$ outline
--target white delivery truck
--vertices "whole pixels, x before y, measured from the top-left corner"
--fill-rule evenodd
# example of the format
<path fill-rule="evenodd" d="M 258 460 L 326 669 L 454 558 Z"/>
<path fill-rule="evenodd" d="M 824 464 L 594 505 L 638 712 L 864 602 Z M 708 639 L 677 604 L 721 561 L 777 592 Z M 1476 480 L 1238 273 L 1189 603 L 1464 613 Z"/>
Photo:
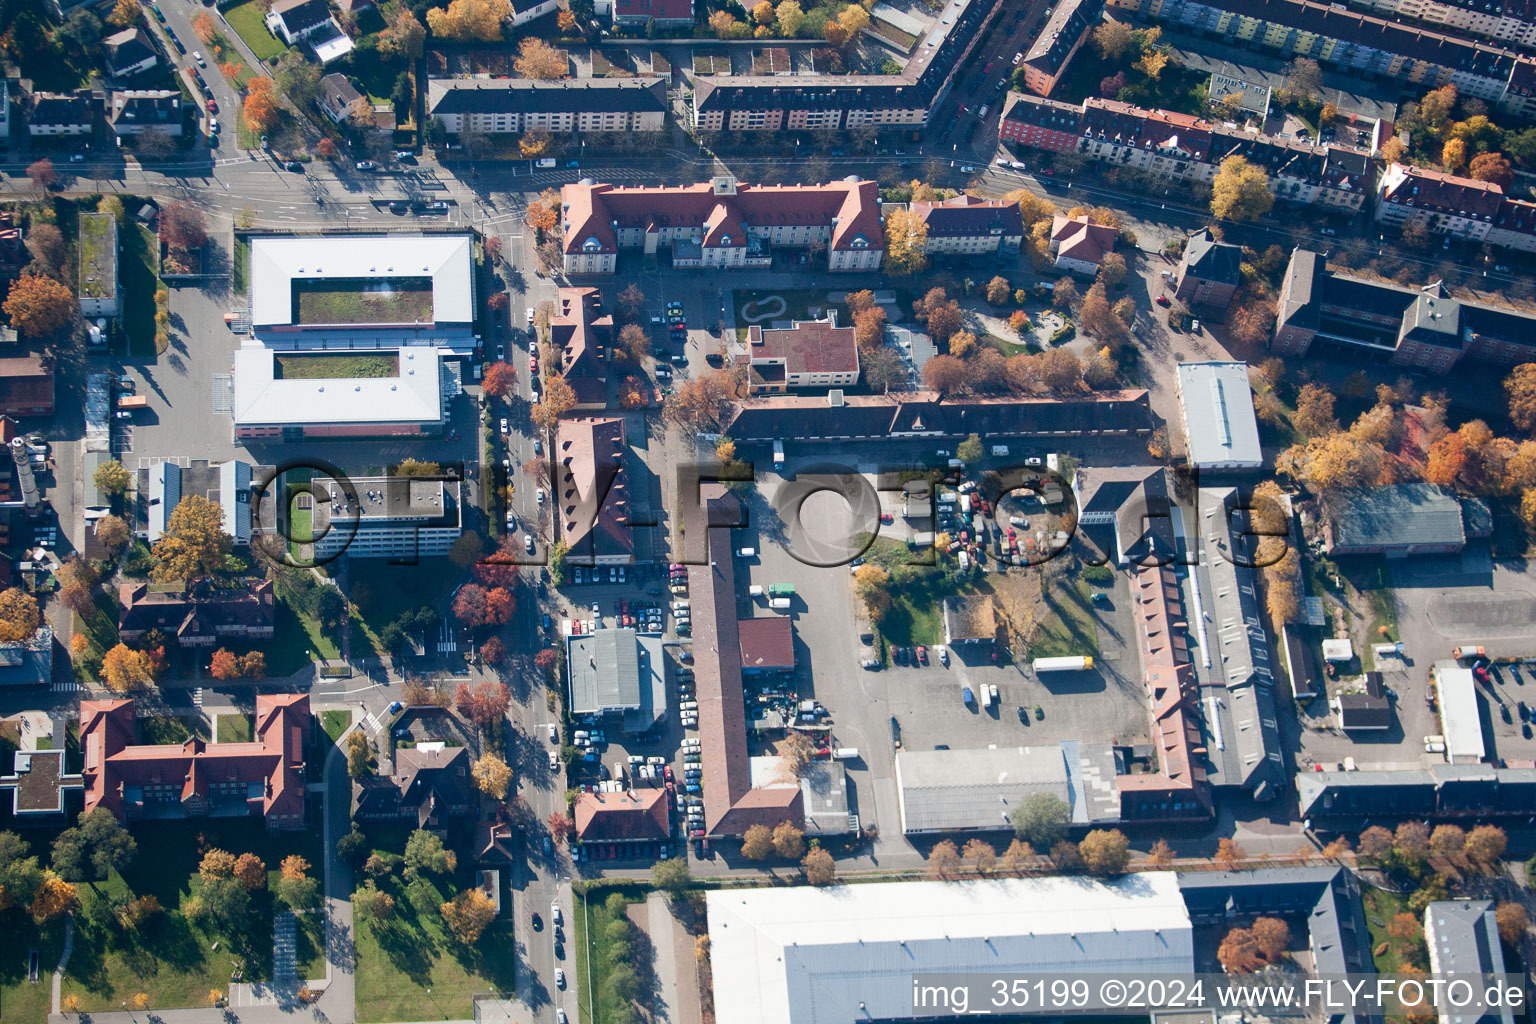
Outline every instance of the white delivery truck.
<path fill-rule="evenodd" d="M 1036 673 L 1058 671 L 1079 671 L 1091 669 L 1093 665 L 1093 658 L 1089 656 L 1073 656 L 1071 657 L 1051 657 L 1034 659 L 1032 666 Z"/>
<path fill-rule="evenodd" d="M 785 461 L 785 454 L 782 440 L 775 440 L 773 443 L 773 463 L 775 468 L 782 468 Z"/>
<path fill-rule="evenodd" d="M 784 597 L 771 599 L 769 603 L 771 609 L 778 611 L 789 611 L 792 603 L 790 598 Z"/>
<path fill-rule="evenodd" d="M 978 687 L 982 709 L 990 708 L 992 701 L 992 696 L 989 687 L 984 684 Z"/>

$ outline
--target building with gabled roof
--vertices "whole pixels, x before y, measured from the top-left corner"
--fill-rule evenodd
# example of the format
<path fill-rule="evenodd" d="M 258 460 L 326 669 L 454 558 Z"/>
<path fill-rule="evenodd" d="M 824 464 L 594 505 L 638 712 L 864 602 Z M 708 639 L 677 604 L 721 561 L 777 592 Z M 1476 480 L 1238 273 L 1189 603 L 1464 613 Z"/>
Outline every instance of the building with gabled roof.
<path fill-rule="evenodd" d="M 332 16 L 327 0 L 275 0 L 265 17 L 264 23 L 274 36 L 291 46 L 305 45 L 312 49 L 322 64 L 328 63 L 350 52 L 353 47 L 351 39 L 345 34 Z"/>
<path fill-rule="evenodd" d="M 1379 182 L 1379 195 L 1375 215 L 1378 222 L 1399 226 L 1406 223 L 1418 224 L 1437 234 L 1449 235 L 1459 239 L 1479 241 L 1486 239 L 1503 203 L 1504 195 L 1502 187 L 1495 183 L 1394 162 L 1388 165 Z"/>
<path fill-rule="evenodd" d="M 570 132 L 661 132 L 669 107 L 665 78 L 636 77 L 546 80 L 526 79 L 429 79 L 427 104 L 431 115 L 442 120 L 445 131 L 455 134 L 468 130 L 490 134 L 519 133 L 541 128 L 556 134 Z"/>
<path fill-rule="evenodd" d="M 596 288 L 563 287 L 558 290 L 556 308 L 549 325 L 549 341 L 559 361 L 559 370 L 576 397 L 575 409 L 600 409 L 607 405 L 607 362 L 614 343 L 614 321 L 612 315 L 603 311 L 600 291 Z"/>
<path fill-rule="evenodd" d="M 972 255 L 981 253 L 1016 254 L 1021 246 L 1024 228 L 1018 203 L 1002 200 L 977 198 L 966 193 L 945 200 L 914 201 L 908 205 L 912 216 L 925 225 L 927 231 L 924 252 L 930 255 Z"/>
<path fill-rule="evenodd" d="M 799 786 L 754 786 L 749 755 L 731 531 L 726 524 L 736 521 L 741 509 L 735 497 L 719 484 L 704 484 L 686 535 L 691 544 L 701 545 L 702 556 L 692 556 L 687 571 L 692 609 L 694 665 L 702 758 L 702 779 L 706 834 L 713 836 L 740 836 L 754 824 L 773 826 L 787 820 L 799 827 L 803 819 L 803 796 Z"/>
<path fill-rule="evenodd" d="M 980 647 L 989 651 L 996 642 L 999 628 L 993 597 L 989 594 L 945 596 L 942 600 L 942 612 L 945 644 L 958 653 L 961 647 Z"/>
<path fill-rule="evenodd" d="M 1338 727 L 1347 733 L 1361 731 L 1382 731 L 1390 729 L 1393 723 L 1392 705 L 1384 690 L 1381 672 L 1367 672 L 1359 679 L 1342 684 L 1331 701 Z"/>
<path fill-rule="evenodd" d="M 1046 23 L 1040 30 L 1020 65 L 1024 72 L 1025 88 L 1041 96 L 1050 96 L 1091 30 L 1100 20 L 1104 7 L 1104 0 L 1062 0 L 1047 10 Z"/>
<path fill-rule="evenodd" d="M 770 266 L 770 247 L 826 247 L 829 271 L 876 270 L 883 259 L 884 247 L 876 182 L 853 178 L 816 186 L 743 185 L 728 177 L 687 186 L 622 187 L 585 180 L 562 188 L 562 217 L 565 273 L 570 274 L 612 274 L 620 249 L 638 249 L 650 255 L 670 247 L 674 266 L 697 266 L 716 269 Z"/>
<path fill-rule="evenodd" d="M 102 806 L 123 821 L 165 817 L 260 816 L 273 829 L 300 829 L 305 823 L 307 772 L 304 756 L 311 724 L 307 694 L 257 694 L 253 742 L 210 743 L 195 737 L 180 744 L 138 744 L 134 700 L 124 699 L 85 700 L 81 703 L 80 743 L 84 760 L 85 814 Z"/>
<path fill-rule="evenodd" d="M 570 709 L 573 715 L 609 717 L 622 732 L 641 733 L 650 730 L 666 713 L 666 696 L 662 647 L 658 637 L 626 627 L 571 634 L 567 641 L 566 669 L 569 680 Z"/>
<path fill-rule="evenodd" d="M 320 89 L 316 102 L 331 121 L 338 125 L 347 122 L 359 103 L 364 101 L 364 97 L 344 74 L 330 73 L 320 78 Z"/>
<path fill-rule="evenodd" d="M 634 541 L 630 521 L 624 421 L 622 417 L 576 417 L 558 421 L 551 456 L 556 539 L 566 544 L 568 562 L 580 565 L 625 565 L 634 561 Z"/>
<path fill-rule="evenodd" d="M 1080 274 L 1095 275 L 1104 256 L 1113 251 L 1118 232 L 1116 228 L 1095 223 L 1087 214 L 1072 218 L 1059 214 L 1053 217 L 1050 245 L 1056 267 Z"/>
<path fill-rule="evenodd" d="M 573 819 L 577 839 L 584 844 L 601 844 L 623 846 L 669 840 L 670 828 L 667 791 L 660 787 L 616 792 L 583 792 L 578 795 L 573 808 Z"/>
<path fill-rule="evenodd" d="M 1481 975 L 1503 975 L 1506 969 L 1499 926 L 1493 900 L 1442 900 L 1429 903 L 1424 910 L 1424 939 L 1428 952 L 1430 969 L 1435 977 L 1459 977 L 1467 982 Z M 1459 1012 L 1455 1006 L 1445 1006 L 1438 1011 L 1439 1024 L 1513 1024 L 1514 1016 L 1508 1004 L 1479 1012 Z"/>
<path fill-rule="evenodd" d="M 1203 228 L 1190 235 L 1176 273 L 1173 297 L 1187 306 L 1202 306 L 1219 310 L 1227 308 L 1240 283 L 1241 247 L 1216 240 L 1208 229 Z"/>
<path fill-rule="evenodd" d="M 442 741 L 420 741 L 411 746 L 398 745 L 392 760 L 392 771 L 387 775 L 370 775 L 353 781 L 353 817 L 360 820 L 384 821 L 405 820 L 421 829 L 440 830 L 469 814 L 475 802 L 474 787 L 470 774 L 470 753 L 464 746 L 448 746 Z"/>
<path fill-rule="evenodd" d="M 183 131 L 181 93 L 175 90 L 120 90 L 112 93 L 108 121 L 118 136 L 133 136 L 147 134 L 159 134 L 180 137 Z"/>
<path fill-rule="evenodd" d="M 209 647 L 223 642 L 271 640 L 275 631 L 276 602 L 273 581 L 248 581 L 238 589 L 215 588 L 208 579 L 196 579 L 185 585 L 124 582 L 118 586 L 119 619 L 118 630 L 120 638 L 129 643 L 136 641 L 152 630 L 158 630 L 181 647 Z"/>
<path fill-rule="evenodd" d="M 34 92 L 29 99 L 27 122 L 29 135 L 37 136 L 70 136 L 87 135 L 92 131 L 94 116 L 94 104 L 90 90 L 79 90 L 73 93 L 64 94 L 43 92 Z"/>
<path fill-rule="evenodd" d="M 860 358 L 853 328 L 838 327 L 835 310 L 829 310 L 827 319 L 814 321 L 793 321 L 788 329 L 764 328 L 756 324 L 748 327 L 748 348 L 743 357 L 748 365 L 748 394 L 781 394 L 791 389 L 814 387 L 850 387 L 857 384 L 860 376 Z"/>
<path fill-rule="evenodd" d="M 135 75 L 153 68 L 160 62 L 160 54 L 148 34 L 139 25 L 133 25 L 103 37 L 101 43 L 108 67 L 115 76 L 124 77 Z"/>
<path fill-rule="evenodd" d="M 1324 535 L 1329 555 L 1384 554 L 1394 556 L 1459 552 L 1467 542 L 1460 499 L 1446 487 L 1419 482 L 1333 489 L 1324 495 Z"/>
<path fill-rule="evenodd" d="M 28 352 L 12 356 L 0 357 L 0 413 L 15 417 L 52 415 L 55 409 L 55 379 L 52 365 L 40 353 Z"/>
<path fill-rule="evenodd" d="M 693 0 L 612 0 L 612 18 L 615 25 L 633 27 L 644 27 L 653 21 L 656 28 L 669 28 L 691 26 L 694 20 Z"/>

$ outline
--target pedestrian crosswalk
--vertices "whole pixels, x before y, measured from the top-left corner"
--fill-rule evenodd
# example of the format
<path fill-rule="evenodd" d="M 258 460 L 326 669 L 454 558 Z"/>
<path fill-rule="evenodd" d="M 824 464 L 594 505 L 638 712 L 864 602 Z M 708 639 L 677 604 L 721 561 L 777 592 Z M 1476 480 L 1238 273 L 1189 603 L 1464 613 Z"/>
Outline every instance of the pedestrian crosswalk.
<path fill-rule="evenodd" d="M 204 688 L 200 687 L 195 687 L 192 692 L 192 702 L 194 706 L 202 707 L 204 698 Z"/>
<path fill-rule="evenodd" d="M 52 692 L 76 692 L 82 689 L 81 684 L 76 680 L 57 680 L 52 683 L 50 688 Z"/>
<path fill-rule="evenodd" d="M 362 724 L 362 729 L 367 732 L 375 732 L 381 727 L 381 720 L 377 711 L 370 711 L 366 716 Z"/>

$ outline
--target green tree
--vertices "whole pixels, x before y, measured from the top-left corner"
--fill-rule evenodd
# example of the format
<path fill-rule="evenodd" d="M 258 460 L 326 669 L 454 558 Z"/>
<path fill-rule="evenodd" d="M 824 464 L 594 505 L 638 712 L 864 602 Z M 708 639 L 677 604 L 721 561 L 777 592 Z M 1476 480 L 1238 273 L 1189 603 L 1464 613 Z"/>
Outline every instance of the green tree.
<path fill-rule="evenodd" d="M 112 870 L 122 871 L 135 858 L 136 841 L 109 810 L 99 806 L 88 814 L 82 814 L 74 827 L 64 830 L 54 839 L 52 861 L 54 869 L 67 880 L 78 881 L 103 878 Z"/>
<path fill-rule="evenodd" d="M 1011 812 L 1010 819 L 1017 836 L 1027 842 L 1036 849 L 1049 849 L 1064 837 L 1071 818 L 1069 806 L 1059 798 L 1049 793 L 1035 793 L 1025 799 L 1023 803 Z"/>
<path fill-rule="evenodd" d="M 652 869 L 651 879 L 654 886 L 667 892 L 675 899 L 679 898 L 687 889 L 691 883 L 691 875 L 685 858 L 678 857 L 656 863 Z"/>
<path fill-rule="evenodd" d="M 1078 845 L 1079 853 L 1089 870 L 1097 874 L 1119 874 L 1125 871 L 1130 861 L 1130 852 L 1127 837 L 1118 829 L 1105 830 L 1097 829 L 1089 832 Z"/>
<path fill-rule="evenodd" d="M 372 745 L 362 730 L 358 729 L 353 731 L 347 738 L 347 759 L 349 776 L 354 779 L 364 778 L 373 772 L 373 754 Z"/>
<path fill-rule="evenodd" d="M 404 856 L 407 875 L 412 876 L 428 873 L 441 875 L 450 873 L 456 869 L 457 859 L 453 851 L 445 849 L 441 839 L 432 832 L 420 829 L 411 833 L 407 842 Z"/>
<path fill-rule="evenodd" d="M 956 446 L 956 457 L 969 466 L 974 465 L 982 459 L 984 452 L 983 446 L 979 435 L 973 433 Z"/>
<path fill-rule="evenodd" d="M 0 912 L 17 905 L 24 906 L 30 905 L 43 882 L 44 874 L 36 856 L 32 855 L 29 844 L 17 833 L 10 831 L 0 831 Z"/>

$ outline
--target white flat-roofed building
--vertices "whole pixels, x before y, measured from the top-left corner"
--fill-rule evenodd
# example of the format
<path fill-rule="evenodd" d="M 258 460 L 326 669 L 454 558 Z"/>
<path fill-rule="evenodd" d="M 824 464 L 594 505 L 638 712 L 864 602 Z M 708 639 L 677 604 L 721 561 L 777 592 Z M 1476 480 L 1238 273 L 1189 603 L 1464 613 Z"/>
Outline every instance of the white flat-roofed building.
<path fill-rule="evenodd" d="M 1452 764 L 1474 764 L 1482 761 L 1486 753 L 1483 736 L 1476 688 L 1472 670 L 1450 659 L 1434 662 L 1432 670 L 1441 710 L 1441 717 L 1447 757 Z"/>
<path fill-rule="evenodd" d="M 248 344 L 235 351 L 232 411 L 236 438 L 244 440 L 410 436 L 437 433 L 444 423 L 444 389 L 452 384 L 442 372 L 442 352 L 434 348 L 405 348 L 398 351 L 397 374 L 388 377 L 286 378 L 279 375 L 279 354 L 264 346 Z"/>
<path fill-rule="evenodd" d="M 707 893 L 714 995 L 718 1019 L 736 1024 L 846 1024 L 851 1021 L 914 1019 L 913 974 L 985 975 L 1027 971 L 1031 975 L 1145 973 L 1187 974 L 1194 970 L 1192 924 L 1174 872 L 1145 872 L 1107 882 L 1082 877 L 1007 879 L 959 882 L 928 881 L 845 886 L 719 891 Z"/>
<path fill-rule="evenodd" d="M 1187 438 L 1189 463 L 1193 468 L 1209 470 L 1256 470 L 1262 466 L 1263 458 L 1247 366 L 1245 362 L 1200 362 L 1180 364 L 1177 376 L 1181 412 Z"/>
<path fill-rule="evenodd" d="M 343 552 L 353 557 L 415 558 L 446 555 L 462 532 L 459 482 L 453 479 L 402 476 L 350 478 L 351 493 L 334 480 L 318 476 L 310 482 L 313 496 L 311 523 L 316 558 L 331 558 Z"/>
<path fill-rule="evenodd" d="M 251 237 L 249 263 L 251 324 L 254 336 L 267 346 L 284 351 L 384 349 L 408 346 L 446 347 L 461 355 L 473 351 L 474 295 L 471 236 L 467 234 L 408 234 L 327 236 Z M 356 301 L 343 298 L 349 290 L 357 293 Z"/>

